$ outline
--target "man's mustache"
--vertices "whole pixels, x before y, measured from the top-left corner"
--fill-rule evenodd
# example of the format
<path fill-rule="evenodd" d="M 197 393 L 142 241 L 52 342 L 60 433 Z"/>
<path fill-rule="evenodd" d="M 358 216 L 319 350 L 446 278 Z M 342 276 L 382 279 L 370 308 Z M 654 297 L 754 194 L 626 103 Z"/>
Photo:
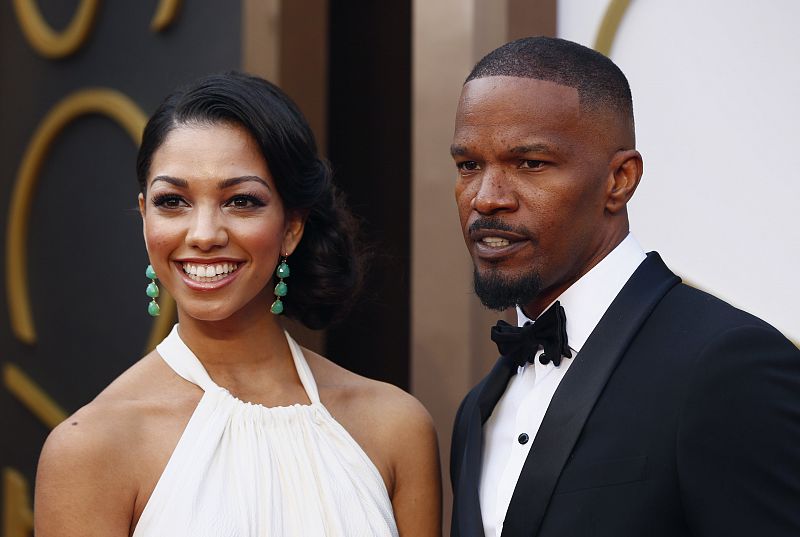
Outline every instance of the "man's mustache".
<path fill-rule="evenodd" d="M 512 226 L 497 217 L 480 217 L 471 223 L 468 229 L 469 234 L 482 230 L 496 230 L 510 232 L 526 236 L 530 235 L 529 231 L 526 228 L 517 226 Z"/>

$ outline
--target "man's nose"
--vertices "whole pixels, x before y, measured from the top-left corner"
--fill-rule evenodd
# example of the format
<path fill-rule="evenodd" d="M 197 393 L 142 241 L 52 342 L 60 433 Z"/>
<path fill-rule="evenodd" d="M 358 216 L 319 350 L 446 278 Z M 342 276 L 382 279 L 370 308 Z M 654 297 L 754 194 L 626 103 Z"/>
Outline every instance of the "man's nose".
<path fill-rule="evenodd" d="M 512 185 L 503 170 L 487 168 L 482 177 L 479 184 L 478 189 L 471 201 L 472 209 L 480 213 L 488 215 L 503 211 L 512 211 L 518 209 L 518 201 Z"/>
<path fill-rule="evenodd" d="M 192 219 L 191 224 L 186 237 L 186 243 L 190 246 L 206 251 L 210 250 L 216 247 L 221 247 L 226 245 L 228 240 L 228 234 L 224 217 L 217 208 L 201 208 L 196 209 Z"/>

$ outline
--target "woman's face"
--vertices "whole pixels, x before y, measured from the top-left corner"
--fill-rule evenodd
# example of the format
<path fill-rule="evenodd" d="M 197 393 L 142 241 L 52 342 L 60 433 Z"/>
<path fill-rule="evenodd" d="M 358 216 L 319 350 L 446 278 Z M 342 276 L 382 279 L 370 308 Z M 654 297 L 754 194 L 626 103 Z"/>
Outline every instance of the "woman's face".
<path fill-rule="evenodd" d="M 176 300 L 179 314 L 206 321 L 224 320 L 234 315 L 265 315 L 274 297 L 270 283 L 280 256 L 293 252 L 302 235 L 304 221 L 300 215 L 285 210 L 266 162 L 252 136 L 243 128 L 233 123 L 181 125 L 173 129 L 154 154 L 147 179 L 147 193 L 138 197 L 148 255 L 160 282 Z"/>

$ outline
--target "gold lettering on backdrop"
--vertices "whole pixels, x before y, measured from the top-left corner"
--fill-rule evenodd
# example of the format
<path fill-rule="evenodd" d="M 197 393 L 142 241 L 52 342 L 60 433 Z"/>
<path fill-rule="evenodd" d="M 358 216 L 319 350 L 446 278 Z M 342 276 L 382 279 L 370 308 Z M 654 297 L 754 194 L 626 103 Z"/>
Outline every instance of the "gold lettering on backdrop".
<path fill-rule="evenodd" d="M 66 29 L 61 32 L 55 31 L 46 21 L 42 15 L 35 0 L 14 0 L 13 4 L 16 15 L 24 35 L 29 43 L 40 55 L 52 59 L 62 58 L 69 55 L 78 50 L 88 37 L 92 29 L 96 16 L 100 0 L 82 0 Z"/>
<path fill-rule="evenodd" d="M 176 18 L 182 4 L 182 0 L 161 0 L 158 6 L 155 14 L 151 22 L 151 29 L 156 32 L 159 32 L 164 30 L 171 25 Z"/>
<path fill-rule="evenodd" d="M 124 128 L 138 146 L 146 119 L 140 109 L 123 94 L 109 89 L 87 89 L 70 95 L 55 106 L 39 125 L 22 159 L 11 200 L 6 239 L 6 282 L 11 324 L 16 337 L 28 344 L 35 343 L 36 337 L 28 292 L 26 243 L 32 199 L 41 167 L 53 142 L 66 126 L 80 116 L 91 114 L 101 114 L 113 120 Z M 35 0 L 13 0 L 13 7 L 24 37 L 37 53 L 49 59 L 65 58 L 76 51 L 87 41 L 95 22 L 101 0 L 81 0 L 70 22 L 63 31 L 56 31 L 44 19 Z M 3 472 L 3 537 L 30 537 L 33 533 L 33 515 L 26 479 L 16 470 L 6 467 Z M 3 366 L 3 380 L 7 389 L 40 420 L 51 429 L 67 418 L 66 414 L 37 384 L 15 365 L 8 363 Z M 155 321 L 147 341 L 147 350 L 152 349 L 168 332 L 175 316 L 175 302 L 164 292 L 160 300 L 162 314 Z M 150 26 L 154 33 L 164 31 L 175 21 L 183 0 L 160 0 Z"/>
<path fill-rule="evenodd" d="M 18 471 L 6 467 L 3 472 L 3 494 L 4 498 L 3 515 L 3 537 L 31 537 L 33 530 L 33 512 L 29 503 L 28 484 L 24 477 Z"/>
<path fill-rule="evenodd" d="M 610 57 L 611 49 L 618 32 L 621 22 L 632 0 L 611 0 L 608 5 L 600 26 L 593 48 L 597 51 L 605 55 Z M 711 293 L 711 291 L 702 287 L 682 276 L 682 280 L 689 286 Z M 800 347 L 800 340 L 789 339 L 796 347 Z"/>
<path fill-rule="evenodd" d="M 67 28 L 60 32 L 53 29 L 43 17 L 35 0 L 13 0 L 14 10 L 23 33 L 29 44 L 41 55 L 47 58 L 54 59 L 64 58 L 75 52 L 85 43 L 93 28 L 101 0 L 81 0 Z M 151 22 L 151 29 L 156 32 L 164 31 L 176 18 L 181 5 L 181 0 L 160 0 L 154 16 Z"/>
<path fill-rule="evenodd" d="M 36 338 L 28 290 L 27 265 L 27 244 L 28 226 L 33 198 L 40 170 L 53 142 L 65 127 L 82 115 L 99 114 L 110 118 L 122 127 L 138 145 L 146 120 L 144 115 L 135 103 L 118 91 L 102 88 L 82 90 L 72 94 L 56 104 L 41 122 L 23 156 L 11 197 L 6 240 L 6 284 L 11 325 L 16 337 L 27 344 L 35 344 Z M 156 318 L 146 347 L 150 349 L 168 334 L 175 315 L 175 303 L 165 292 L 160 299 L 161 315 Z"/>
<path fill-rule="evenodd" d="M 611 0 L 609 3 L 601 23 L 594 45 L 595 50 L 609 57 L 612 46 L 622 19 L 629 6 L 631 0 Z"/>
<path fill-rule="evenodd" d="M 42 422 L 52 430 L 68 416 L 41 388 L 20 369 L 13 364 L 7 363 L 3 367 L 3 380 L 7 389 L 21 402 Z"/>

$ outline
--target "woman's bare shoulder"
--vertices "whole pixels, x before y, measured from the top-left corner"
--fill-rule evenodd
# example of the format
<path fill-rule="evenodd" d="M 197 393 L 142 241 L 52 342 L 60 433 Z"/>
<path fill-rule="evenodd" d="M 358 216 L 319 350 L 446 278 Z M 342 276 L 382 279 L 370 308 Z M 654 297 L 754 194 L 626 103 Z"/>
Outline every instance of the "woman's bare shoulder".
<path fill-rule="evenodd" d="M 382 474 L 391 496 L 395 488 L 399 472 L 410 454 L 417 453 L 438 459 L 438 441 L 432 418 L 426 409 L 415 397 L 396 386 L 383 382 L 367 378 L 349 371 L 310 351 L 304 351 L 315 377 L 322 401 L 334 417 L 362 447 Z"/>
<path fill-rule="evenodd" d="M 390 384 L 366 378 L 351 372 L 310 351 L 304 351 L 315 376 L 323 404 L 362 447 L 381 473 L 392 502 L 400 534 L 427 536 L 441 535 L 441 479 L 437 436 L 431 416 L 416 398 L 397 387 Z"/>
<path fill-rule="evenodd" d="M 36 490 L 36 515 L 37 533 L 48 534 L 54 529 L 59 529 L 61 535 L 71 535 L 62 527 L 79 515 L 92 518 L 101 517 L 122 525 L 124 518 L 130 525 L 130 515 L 141 481 L 139 473 L 150 443 L 159 422 L 175 412 L 175 405 L 181 401 L 190 402 L 191 386 L 181 385 L 181 381 L 154 352 L 139 361 L 117 378 L 93 400 L 70 416 L 49 434 L 39 459 Z M 103 527 L 113 533 L 112 527 Z"/>
<path fill-rule="evenodd" d="M 96 458 L 99 464 L 115 463 L 135 452 L 136 443 L 131 443 L 131 439 L 140 437 L 142 427 L 146 425 L 148 419 L 169 410 L 169 401 L 175 397 L 175 388 L 180 386 L 181 381 L 154 351 L 141 359 L 118 377 L 90 402 L 81 408 L 54 429 L 47 438 L 41 458 L 53 457 L 58 460 L 66 458 L 91 462 Z"/>
<path fill-rule="evenodd" d="M 372 418 L 377 422 L 372 425 L 382 428 L 393 429 L 400 427 L 416 426 L 427 429 L 432 427 L 432 420 L 427 410 L 415 397 L 398 387 L 388 383 L 367 378 L 350 371 L 334 363 L 330 360 L 312 351 L 304 349 L 304 353 L 314 374 L 323 402 L 329 407 L 333 406 L 341 411 L 351 412 L 364 418 Z"/>

